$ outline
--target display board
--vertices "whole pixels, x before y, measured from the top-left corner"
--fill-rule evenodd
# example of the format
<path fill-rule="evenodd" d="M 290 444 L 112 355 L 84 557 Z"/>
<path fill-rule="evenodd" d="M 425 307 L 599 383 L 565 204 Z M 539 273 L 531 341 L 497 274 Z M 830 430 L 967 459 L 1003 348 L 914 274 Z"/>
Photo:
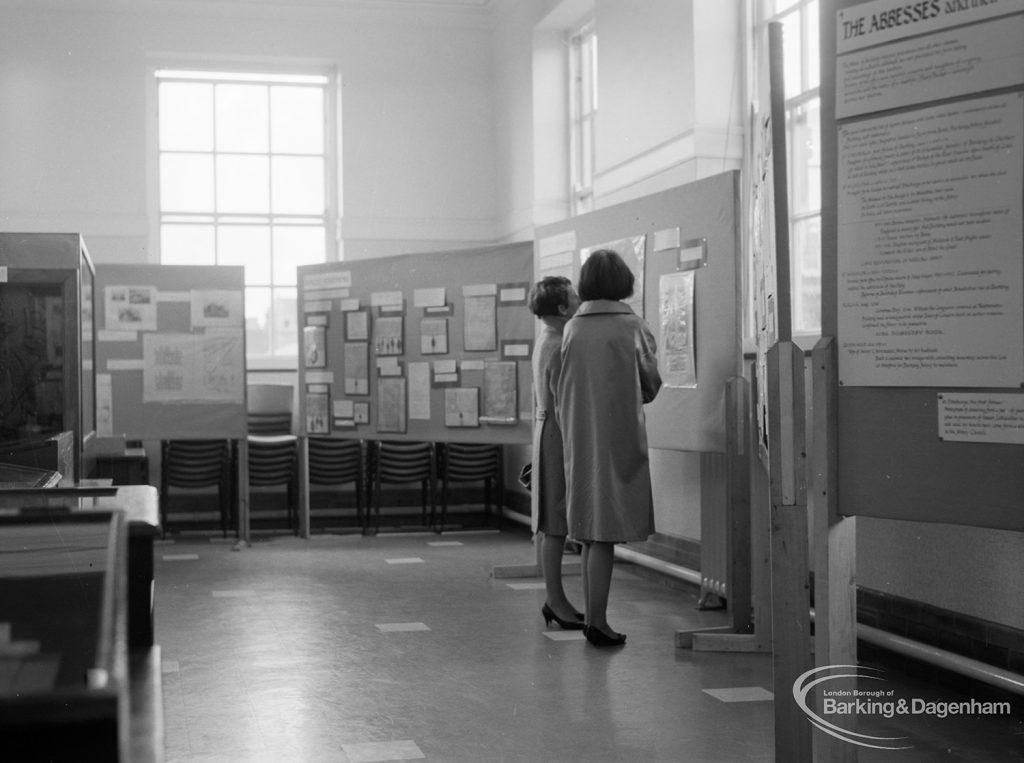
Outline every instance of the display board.
<path fill-rule="evenodd" d="M 534 265 L 538 275 L 565 275 L 577 283 L 581 263 L 589 252 L 602 247 L 616 249 L 638 276 L 631 307 L 647 321 L 657 340 L 659 367 L 665 384 L 656 399 L 645 407 L 649 444 L 651 448 L 703 452 L 725 452 L 725 383 L 731 377 L 741 375 L 742 352 L 740 334 L 741 277 L 739 267 L 738 172 L 727 172 L 683 186 L 537 228 Z"/>
<path fill-rule="evenodd" d="M 244 267 L 211 266 L 104 265 L 97 267 L 95 301 L 96 339 L 97 429 L 99 436 L 122 436 L 129 439 L 167 439 L 244 438 L 247 432 L 245 354 Z"/>
<path fill-rule="evenodd" d="M 838 504 L 840 513 L 1022 530 L 1024 526 L 1024 298 L 1023 234 L 1024 156 L 1024 0 L 995 3 L 944 2 L 908 4 L 893 0 L 860 3 L 832 0 L 822 4 L 822 217 L 823 335 L 836 337 L 838 356 Z"/>
<path fill-rule="evenodd" d="M 298 268 L 300 350 L 300 425 L 305 435 L 350 438 L 525 444 L 532 436 L 531 356 L 534 338 L 534 318 L 526 304 L 532 277 L 531 243 L 413 254 L 347 262 L 305 266 Z"/>

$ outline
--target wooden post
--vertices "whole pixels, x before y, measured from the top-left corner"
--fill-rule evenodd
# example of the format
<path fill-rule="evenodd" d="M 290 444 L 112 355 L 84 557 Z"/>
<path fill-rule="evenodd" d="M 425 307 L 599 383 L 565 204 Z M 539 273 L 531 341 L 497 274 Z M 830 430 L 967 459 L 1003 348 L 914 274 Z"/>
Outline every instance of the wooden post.
<path fill-rule="evenodd" d="M 726 489 L 728 576 L 728 602 L 734 633 L 748 633 L 752 631 L 751 589 L 750 466 L 750 384 L 742 377 L 733 377 L 726 383 L 726 395 L 727 482 Z"/>
<path fill-rule="evenodd" d="M 812 760 L 811 724 L 792 696 L 793 685 L 799 676 L 811 668 L 811 659 L 808 545 L 808 518 L 806 505 L 805 464 L 804 362 L 802 350 L 792 342 L 779 342 L 769 350 L 767 358 L 769 381 L 769 422 L 773 652 L 773 678 L 776 760 L 797 763 Z"/>
<path fill-rule="evenodd" d="M 238 515 L 237 519 L 238 525 L 237 531 L 238 537 L 236 548 L 248 547 L 250 543 L 250 499 L 248 457 L 248 441 L 246 437 L 238 439 Z"/>
<path fill-rule="evenodd" d="M 844 518 L 838 514 L 836 482 L 837 468 L 837 376 L 836 343 L 832 337 L 823 337 L 815 346 L 812 359 L 813 413 L 810 459 L 811 487 L 808 498 L 812 516 L 815 582 L 814 602 L 815 616 L 815 666 L 857 665 L 856 616 L 856 552 L 855 517 Z M 814 734 L 814 760 L 830 763 L 856 763 L 857 746 L 826 734 Z M 849 722 L 855 723 L 855 715 Z"/>
<path fill-rule="evenodd" d="M 308 447 L 308 436 L 300 435 L 297 439 L 297 466 L 299 479 L 298 492 L 298 534 L 300 538 L 309 539 L 311 531 L 310 508 L 310 493 Z"/>

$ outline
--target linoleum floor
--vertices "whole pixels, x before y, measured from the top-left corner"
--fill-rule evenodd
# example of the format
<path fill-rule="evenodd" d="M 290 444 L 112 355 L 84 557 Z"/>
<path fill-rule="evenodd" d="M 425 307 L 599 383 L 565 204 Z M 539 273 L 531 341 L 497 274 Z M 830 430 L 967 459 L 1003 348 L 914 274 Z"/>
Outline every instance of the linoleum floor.
<path fill-rule="evenodd" d="M 604 650 L 586 645 L 580 633 L 545 627 L 540 611 L 545 595 L 539 578 L 494 578 L 495 565 L 531 565 L 535 552 L 526 532 L 354 535 L 257 538 L 245 549 L 196 537 L 156 545 L 156 638 L 162 649 L 167 761 L 362 762 L 400 760 L 488 763 L 502 761 L 773 761 L 772 663 L 769 655 L 700 653 L 674 648 L 674 632 L 725 624 L 725 613 L 698 610 L 696 593 L 660 581 L 628 564 L 616 564 L 608 616 L 613 626 L 629 634 L 625 648 Z M 912 749 L 882 753 L 860 748 L 860 761 L 1010 760 L 1024 739 L 1020 721 L 964 720 L 901 727 Z M 581 607 L 579 577 L 568 577 L 569 597 Z"/>

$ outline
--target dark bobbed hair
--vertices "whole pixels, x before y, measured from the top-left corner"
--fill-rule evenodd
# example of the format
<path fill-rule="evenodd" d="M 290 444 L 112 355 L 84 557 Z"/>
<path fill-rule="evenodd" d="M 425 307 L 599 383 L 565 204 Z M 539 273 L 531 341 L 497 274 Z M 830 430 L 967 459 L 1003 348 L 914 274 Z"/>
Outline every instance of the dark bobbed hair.
<path fill-rule="evenodd" d="M 528 298 L 528 306 L 532 313 L 538 317 L 551 316 L 556 316 L 560 315 L 559 307 L 568 306 L 572 287 L 571 281 L 563 276 L 547 276 L 532 287 Z"/>
<path fill-rule="evenodd" d="M 600 249 L 590 254 L 581 269 L 578 292 L 582 301 L 596 300 L 621 300 L 629 298 L 633 294 L 635 277 L 620 255 L 610 249 Z"/>

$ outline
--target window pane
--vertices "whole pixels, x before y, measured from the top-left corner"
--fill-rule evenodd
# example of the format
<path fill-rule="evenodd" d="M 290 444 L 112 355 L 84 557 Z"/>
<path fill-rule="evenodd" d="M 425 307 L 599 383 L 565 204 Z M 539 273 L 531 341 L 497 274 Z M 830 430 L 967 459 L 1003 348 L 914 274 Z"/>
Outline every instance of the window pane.
<path fill-rule="evenodd" d="M 324 185 L 324 163 L 320 157 L 273 157 L 272 162 L 272 209 L 275 214 L 309 214 L 322 215 L 325 210 Z"/>
<path fill-rule="evenodd" d="M 295 288 L 274 288 L 273 293 L 273 305 L 274 339 L 273 352 L 276 355 L 297 353 L 297 326 L 296 322 L 297 298 Z"/>
<path fill-rule="evenodd" d="M 271 297 L 271 289 L 246 287 L 245 302 L 247 355 L 265 355 L 270 353 Z"/>
<path fill-rule="evenodd" d="M 271 281 L 270 226 L 247 225 L 245 226 L 222 226 L 218 228 L 218 265 L 245 266 L 245 285 L 269 285 Z"/>
<path fill-rule="evenodd" d="M 774 0 L 773 4 L 770 0 L 766 0 L 769 4 L 774 6 L 772 10 L 773 13 L 779 13 L 795 5 L 799 0 Z"/>
<path fill-rule="evenodd" d="M 324 150 L 324 116 L 323 93 L 321 89 L 277 86 L 271 88 L 271 150 L 276 153 L 322 154 Z"/>
<path fill-rule="evenodd" d="M 163 154 L 160 158 L 160 207 L 162 212 L 212 212 L 214 208 L 214 191 L 213 160 L 211 155 L 201 154 Z"/>
<path fill-rule="evenodd" d="M 792 247 L 793 251 L 793 310 L 794 330 L 803 333 L 812 333 L 820 331 L 821 310 L 820 218 L 816 217 L 796 222 L 793 227 Z"/>
<path fill-rule="evenodd" d="M 163 224 L 161 228 L 161 247 L 160 256 L 162 264 L 177 265 L 215 265 L 215 255 L 213 231 L 212 226 L 177 224 Z"/>
<path fill-rule="evenodd" d="M 820 107 L 818 98 L 793 109 L 789 127 L 792 176 L 791 211 L 796 214 L 819 210 L 821 205 Z"/>
<path fill-rule="evenodd" d="M 818 31 L 819 20 L 818 11 L 818 2 L 815 0 L 806 6 L 806 33 L 804 44 L 807 69 L 806 74 L 808 78 L 805 89 L 812 89 L 819 86 L 820 78 L 819 36 Z"/>
<path fill-rule="evenodd" d="M 785 98 L 791 98 L 802 92 L 801 57 L 801 50 L 803 42 L 800 25 L 800 14 L 798 10 L 781 19 L 783 40 L 784 76 L 784 82 Z"/>
<path fill-rule="evenodd" d="M 159 85 L 159 145 L 161 150 L 188 151 L 209 151 L 213 149 L 213 88 L 211 84 L 164 82 Z"/>
<path fill-rule="evenodd" d="M 221 84 L 216 86 L 216 145 L 218 151 L 241 152 L 266 152 L 269 146 L 268 87 L 256 85 Z"/>
<path fill-rule="evenodd" d="M 217 160 L 217 210 L 222 213 L 267 213 L 269 209 L 269 161 L 267 156 L 226 156 L 218 155 Z"/>
<path fill-rule="evenodd" d="M 296 268 L 303 265 L 323 263 L 326 259 L 325 231 L 322 226 L 309 227 L 305 226 L 276 226 L 273 233 L 274 269 L 274 283 L 278 285 L 296 285 Z"/>

